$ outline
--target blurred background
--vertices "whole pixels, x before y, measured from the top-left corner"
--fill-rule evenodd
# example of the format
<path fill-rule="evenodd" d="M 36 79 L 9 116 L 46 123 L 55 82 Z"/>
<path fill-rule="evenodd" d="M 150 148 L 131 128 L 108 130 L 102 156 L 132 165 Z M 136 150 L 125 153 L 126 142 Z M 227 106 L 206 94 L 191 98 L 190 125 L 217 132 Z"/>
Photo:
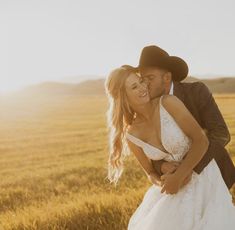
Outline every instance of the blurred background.
<path fill-rule="evenodd" d="M 106 119 L 107 101 L 104 90 L 104 80 L 112 69 L 125 64 L 137 66 L 142 47 L 153 44 L 160 46 L 171 55 L 183 58 L 189 64 L 189 75 L 186 81 L 202 81 L 207 85 L 213 94 L 228 126 L 232 139 L 226 147 L 235 163 L 235 44 L 235 16 L 234 12 L 235 4 L 232 0 L 203 1 L 183 0 L 174 1 L 146 0 L 102 0 L 96 1 L 86 0 L 0 0 L 0 154 L 0 229 L 39 229 L 43 230 L 48 229 L 126 229 L 129 218 L 142 199 L 143 195 L 150 185 L 140 167 L 132 155 L 127 159 L 123 175 L 117 187 L 110 185 L 107 179 L 107 160 L 108 156 Z M 235 197 L 235 189 L 230 191 Z"/>

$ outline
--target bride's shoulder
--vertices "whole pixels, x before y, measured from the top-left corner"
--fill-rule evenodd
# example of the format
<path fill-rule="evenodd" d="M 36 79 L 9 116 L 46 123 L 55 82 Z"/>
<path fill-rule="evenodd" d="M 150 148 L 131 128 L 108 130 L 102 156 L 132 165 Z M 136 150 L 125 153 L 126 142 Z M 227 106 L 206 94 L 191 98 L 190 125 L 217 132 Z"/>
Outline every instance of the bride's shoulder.
<path fill-rule="evenodd" d="M 161 103 L 164 107 L 164 108 L 173 113 L 174 113 L 180 110 L 185 108 L 184 104 L 183 103 L 180 99 L 173 95 L 163 95 L 161 98 Z"/>
<path fill-rule="evenodd" d="M 167 105 L 172 104 L 170 105 L 175 104 L 179 104 L 179 103 L 181 104 L 182 102 L 179 98 L 174 95 L 162 95 L 160 99 L 163 105 Z"/>

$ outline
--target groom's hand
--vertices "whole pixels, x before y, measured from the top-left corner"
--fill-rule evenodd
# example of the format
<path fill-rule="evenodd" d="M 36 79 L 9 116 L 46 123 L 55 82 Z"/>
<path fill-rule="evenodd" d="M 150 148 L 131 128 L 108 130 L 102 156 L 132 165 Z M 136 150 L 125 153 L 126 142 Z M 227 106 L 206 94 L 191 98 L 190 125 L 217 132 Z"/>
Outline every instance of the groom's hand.
<path fill-rule="evenodd" d="M 175 172 L 175 171 L 178 167 L 180 163 L 176 162 L 165 162 L 163 163 L 162 163 L 161 167 L 161 171 L 163 174 L 167 174 Z"/>
<path fill-rule="evenodd" d="M 178 176 L 177 177 L 175 173 L 171 173 L 173 174 L 165 174 L 161 176 L 161 180 L 163 181 L 162 190 L 161 188 L 161 193 L 172 194 L 176 194 L 179 190 L 183 183 L 183 182 Z"/>
<path fill-rule="evenodd" d="M 164 176 L 165 175 L 174 173 L 179 166 L 180 164 L 180 162 L 163 162 L 161 166 L 161 170 Z M 189 175 L 185 178 L 180 186 L 180 189 L 189 183 L 192 177 L 193 170 L 190 175 Z M 164 182 L 162 179 L 161 184 L 162 189 L 164 186 Z"/>
<path fill-rule="evenodd" d="M 167 192 L 165 193 L 168 194 L 175 194 L 183 187 L 187 184 L 188 184 L 192 177 L 192 173 L 186 177 L 182 182 L 181 179 L 174 175 L 174 173 L 168 173 L 170 174 L 165 174 L 161 176 L 161 188 L 162 186 L 161 193 Z"/>

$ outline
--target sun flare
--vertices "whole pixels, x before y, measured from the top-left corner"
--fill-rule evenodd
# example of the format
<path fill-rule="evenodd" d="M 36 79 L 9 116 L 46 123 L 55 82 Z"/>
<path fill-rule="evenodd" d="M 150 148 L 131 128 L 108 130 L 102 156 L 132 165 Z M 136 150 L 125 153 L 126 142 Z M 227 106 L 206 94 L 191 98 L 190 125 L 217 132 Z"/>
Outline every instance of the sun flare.
<path fill-rule="evenodd" d="M 20 83 L 22 84 L 15 82 L 16 83 L 2 82 L 0 80 L 0 94 L 6 94 L 11 93 L 17 91 L 21 89 L 27 85 L 27 83 L 24 84 Z"/>

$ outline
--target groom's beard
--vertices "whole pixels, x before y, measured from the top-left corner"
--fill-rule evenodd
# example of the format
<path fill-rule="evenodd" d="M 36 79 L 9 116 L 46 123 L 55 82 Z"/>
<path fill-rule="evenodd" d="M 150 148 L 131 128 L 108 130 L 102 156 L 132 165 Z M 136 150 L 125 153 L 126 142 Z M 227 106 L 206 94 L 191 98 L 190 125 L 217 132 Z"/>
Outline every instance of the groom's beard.
<path fill-rule="evenodd" d="M 165 94 L 170 94 L 167 91 L 167 90 L 164 83 L 163 78 L 161 78 L 161 81 L 159 85 L 153 84 L 151 85 L 150 83 L 148 87 L 150 98 L 151 100 L 161 96 Z"/>

